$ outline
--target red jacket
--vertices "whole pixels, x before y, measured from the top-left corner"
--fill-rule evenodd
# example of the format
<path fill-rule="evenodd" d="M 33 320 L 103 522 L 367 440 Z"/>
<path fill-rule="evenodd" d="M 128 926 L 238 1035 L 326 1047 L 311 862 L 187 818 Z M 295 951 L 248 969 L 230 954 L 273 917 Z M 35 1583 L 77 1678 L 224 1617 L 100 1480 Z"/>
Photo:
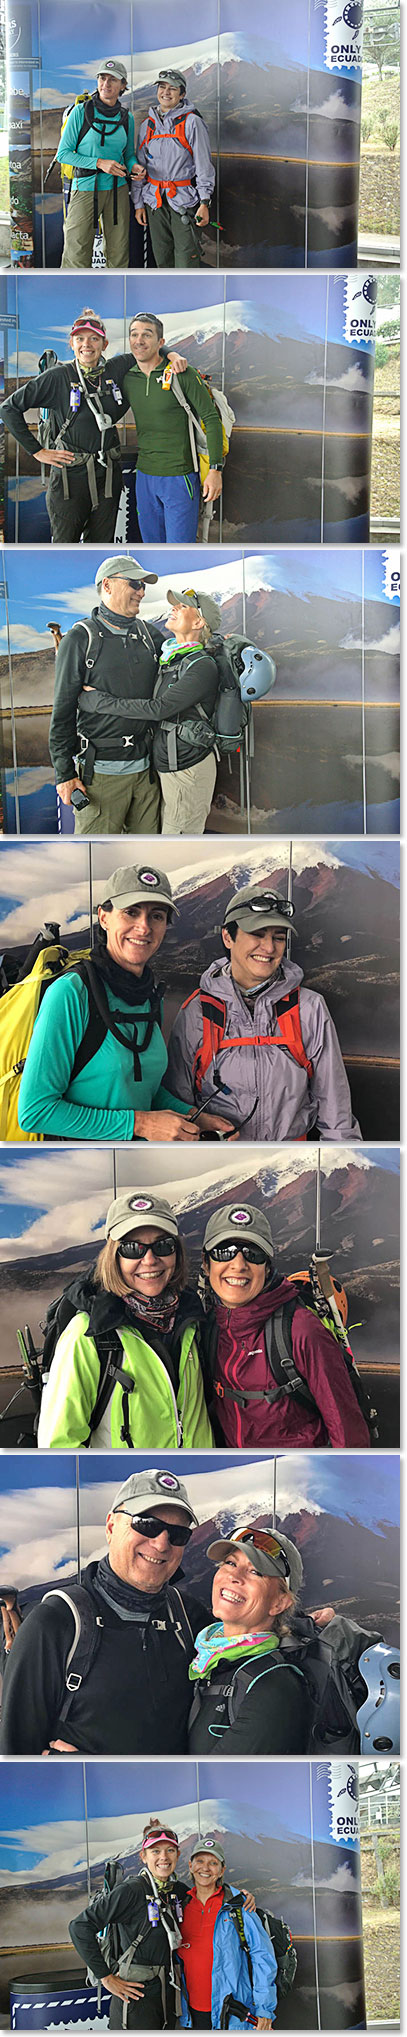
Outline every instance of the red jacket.
<path fill-rule="evenodd" d="M 370 1447 L 369 1430 L 358 1404 L 340 1346 L 333 1336 L 310 1310 L 299 1303 L 292 1321 L 292 1347 L 296 1368 L 306 1381 L 315 1399 L 316 1408 L 309 1407 L 294 1394 L 282 1390 L 272 1405 L 259 1401 L 243 1409 L 231 1398 L 216 1395 L 217 1413 L 227 1444 L 234 1448 L 258 1446 L 289 1447 Z M 284 1302 L 293 1299 L 293 1284 L 281 1279 L 276 1285 L 261 1292 L 252 1303 L 227 1310 L 224 1304 L 217 1301 L 215 1309 L 218 1335 L 214 1380 L 215 1389 L 237 1387 L 240 1392 L 265 1389 L 273 1384 L 265 1350 L 264 1323 Z"/>

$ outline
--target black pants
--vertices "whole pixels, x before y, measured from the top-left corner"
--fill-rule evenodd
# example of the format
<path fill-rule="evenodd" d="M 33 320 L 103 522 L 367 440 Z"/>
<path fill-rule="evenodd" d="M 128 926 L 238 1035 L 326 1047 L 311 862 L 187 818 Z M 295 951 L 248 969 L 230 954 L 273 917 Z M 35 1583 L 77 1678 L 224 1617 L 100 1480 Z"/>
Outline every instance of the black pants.
<path fill-rule="evenodd" d="M 156 1978 L 144 1984 L 144 1995 L 141 2000 L 128 2001 L 127 2030 L 148 2030 L 163 2029 L 164 2025 L 161 1984 Z M 109 2020 L 109 2029 L 122 2030 L 123 2026 L 122 2020 L 123 2004 L 119 1998 L 112 1996 Z M 172 1988 L 167 1986 L 166 2028 L 175 2029 L 174 1995 Z"/>
<path fill-rule="evenodd" d="M 191 2015 L 192 2027 L 198 2029 L 212 2029 L 211 2016 L 211 2012 L 197 2011 L 191 2009 L 190 2012 Z"/>
<path fill-rule="evenodd" d="M 68 469 L 69 499 L 64 498 L 61 471 L 56 467 L 51 470 L 51 477 L 45 494 L 53 541 L 57 543 L 76 543 L 83 536 L 85 542 L 113 542 L 122 483 L 121 463 L 118 459 L 114 464 L 112 474 L 112 496 L 106 498 L 104 493 L 105 479 L 105 470 L 96 466 L 96 472 L 99 501 L 97 509 L 92 509 L 86 467 L 80 466 Z"/>

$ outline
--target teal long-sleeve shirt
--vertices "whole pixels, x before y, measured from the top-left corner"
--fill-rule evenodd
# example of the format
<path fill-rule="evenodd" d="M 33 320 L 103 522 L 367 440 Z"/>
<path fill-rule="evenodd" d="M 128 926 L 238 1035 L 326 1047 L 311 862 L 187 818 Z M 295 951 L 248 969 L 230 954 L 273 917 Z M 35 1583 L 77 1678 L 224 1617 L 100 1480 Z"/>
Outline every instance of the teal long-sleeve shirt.
<path fill-rule="evenodd" d="M 109 1031 L 93 1058 L 72 1082 L 72 1065 L 87 1028 L 89 1009 L 87 987 L 73 971 L 48 987 L 36 1020 L 21 1082 L 19 1097 L 19 1123 L 22 1130 L 55 1138 L 103 1141 L 129 1141 L 133 1139 L 135 1110 L 171 1109 L 185 1115 L 190 1107 L 173 1097 L 163 1084 L 168 1057 L 161 1029 L 155 1022 L 150 1045 L 140 1058 L 141 1080 L 135 1081 L 132 1042 L 134 1018 L 105 983 L 105 989 L 110 1008 L 119 1015 L 120 1029 L 128 1032 L 129 1051 Z M 146 1019 L 137 1016 L 137 1038 L 142 1046 L 149 1009 L 146 1001 Z"/>
<path fill-rule="evenodd" d="M 57 160 L 72 167 L 74 172 L 72 188 L 84 191 L 93 190 L 97 161 L 102 156 L 117 162 L 130 173 L 136 161 L 134 118 L 130 111 L 128 117 L 128 135 L 122 121 L 115 126 L 107 110 L 105 141 L 102 146 L 102 133 L 101 116 L 96 109 L 94 123 L 87 128 L 78 151 L 77 144 L 84 118 L 84 105 L 78 105 L 73 108 L 66 122 L 57 151 Z M 113 174 L 98 169 L 98 189 L 112 189 L 115 180 Z M 89 163 L 89 176 L 77 178 L 75 174 L 76 166 L 80 166 L 82 172 Z"/>

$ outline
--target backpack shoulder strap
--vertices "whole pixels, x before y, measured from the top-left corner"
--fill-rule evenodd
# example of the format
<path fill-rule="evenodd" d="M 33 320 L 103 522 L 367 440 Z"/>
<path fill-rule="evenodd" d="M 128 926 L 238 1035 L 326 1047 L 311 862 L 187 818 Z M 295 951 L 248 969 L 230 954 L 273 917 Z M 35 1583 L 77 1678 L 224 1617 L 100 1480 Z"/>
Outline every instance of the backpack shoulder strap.
<path fill-rule="evenodd" d="M 226 1905 L 231 1916 L 236 1929 L 240 1945 L 246 1956 L 249 1975 L 250 1986 L 253 1990 L 253 1964 L 250 1949 L 245 1934 L 243 1918 L 243 1897 L 238 1893 L 235 1897 L 231 1894 Z"/>
<path fill-rule="evenodd" d="M 315 1400 L 306 1382 L 299 1373 L 296 1367 L 293 1351 L 292 1330 L 293 1317 L 299 1304 L 299 1298 L 295 1294 L 291 1299 L 286 1301 L 268 1317 L 265 1326 L 265 1344 L 267 1360 L 278 1387 L 288 1393 L 295 1394 L 308 1405 L 315 1406 Z"/>
<path fill-rule="evenodd" d="M 87 637 L 87 649 L 85 660 L 87 670 L 93 670 L 102 645 L 103 639 L 101 630 L 95 618 L 80 618 L 74 627 L 84 629 Z"/>
<path fill-rule="evenodd" d="M 199 470 L 198 449 L 206 454 L 207 448 L 207 438 L 203 427 L 188 401 L 181 386 L 178 376 L 173 372 L 171 380 L 171 389 L 179 405 L 187 415 L 188 420 L 192 459 L 195 472 Z"/>
<path fill-rule="evenodd" d="M 73 972 L 84 982 L 88 993 L 89 1009 L 88 1024 L 74 1060 L 70 1078 L 72 1082 L 94 1056 L 102 1044 L 107 1032 L 111 1033 L 124 1048 L 133 1053 L 135 1081 L 141 1079 L 140 1054 L 146 1051 L 150 1044 L 155 1023 L 159 1020 L 161 1008 L 162 984 L 153 984 L 149 1002 L 149 1016 L 146 1022 L 145 1036 L 139 1050 L 137 1039 L 137 1022 L 135 1017 L 132 1042 L 123 1030 L 126 1020 L 124 1013 L 120 1013 L 121 1024 L 110 1007 L 103 981 L 90 956 L 73 965 Z M 129 1009 L 129 1019 L 133 1015 Z M 142 1009 L 145 1013 L 145 1004 Z"/>
<path fill-rule="evenodd" d="M 90 1595 L 82 1585 L 73 1582 L 68 1588 L 54 1587 L 44 1594 L 42 1603 L 54 1597 L 60 1599 L 69 1607 L 74 1623 L 74 1635 L 65 1663 L 65 1673 L 64 1694 L 59 1713 L 60 1722 L 65 1722 L 70 1712 L 74 1698 L 90 1670 L 99 1648 L 103 1623 L 102 1617 L 96 1614 Z"/>
<path fill-rule="evenodd" d="M 183 1636 L 184 1646 L 186 1640 L 189 1646 L 191 1641 L 194 1648 L 195 1639 L 183 1598 L 178 1586 L 174 1585 L 169 1587 L 167 1595 L 171 1606 L 172 1601 L 176 1599 L 176 1612 L 180 1614 L 180 1619 Z"/>

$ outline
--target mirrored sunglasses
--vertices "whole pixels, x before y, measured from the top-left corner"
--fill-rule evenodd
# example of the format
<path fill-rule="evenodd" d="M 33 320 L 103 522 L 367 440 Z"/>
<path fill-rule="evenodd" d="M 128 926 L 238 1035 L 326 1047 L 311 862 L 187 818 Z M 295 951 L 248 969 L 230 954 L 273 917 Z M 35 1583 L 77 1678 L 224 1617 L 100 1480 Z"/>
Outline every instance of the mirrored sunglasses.
<path fill-rule="evenodd" d="M 143 1242 L 140 1238 L 124 1238 L 118 1241 L 121 1256 L 132 1260 L 139 1261 L 150 1251 L 155 1259 L 168 1258 L 174 1255 L 176 1250 L 176 1241 L 172 1236 L 161 1234 L 150 1243 Z"/>
<path fill-rule="evenodd" d="M 272 909 L 290 919 L 295 916 L 295 908 L 292 901 L 282 899 L 280 895 L 270 890 L 266 890 L 251 900 L 244 902 L 244 911 L 249 910 L 256 914 L 265 909 Z"/>
<path fill-rule="evenodd" d="M 225 1262 L 232 1261 L 240 1252 L 246 1260 L 257 1265 L 266 1264 L 270 1255 L 262 1248 L 245 1240 L 239 1240 L 239 1242 L 225 1242 L 208 1248 L 208 1256 L 217 1262 Z"/>
<path fill-rule="evenodd" d="M 274 1560 L 278 1560 L 286 1577 L 290 1579 L 290 1567 L 280 1543 L 271 1531 L 248 1527 L 238 1532 L 231 1543 L 231 1548 L 236 1544 L 243 1544 L 248 1541 L 261 1551 L 271 1556 Z"/>

